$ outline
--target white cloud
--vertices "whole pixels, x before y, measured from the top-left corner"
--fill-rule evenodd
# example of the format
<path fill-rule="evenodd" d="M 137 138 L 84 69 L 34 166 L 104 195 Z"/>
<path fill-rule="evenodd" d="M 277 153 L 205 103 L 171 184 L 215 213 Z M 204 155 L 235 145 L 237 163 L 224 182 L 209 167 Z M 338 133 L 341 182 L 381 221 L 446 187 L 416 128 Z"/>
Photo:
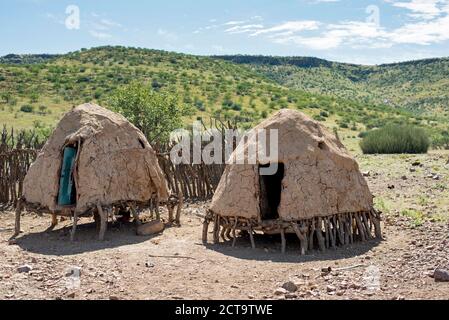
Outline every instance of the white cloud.
<path fill-rule="evenodd" d="M 438 43 L 449 39 L 449 15 L 445 15 L 447 16 L 441 18 L 435 19 L 431 21 L 427 21 L 418 23 L 413 23 L 407 24 L 395 30 L 389 34 L 389 38 L 395 43 L 402 44 L 408 44 L 429 45 L 433 43 Z"/>
<path fill-rule="evenodd" d="M 308 20 L 304 20 L 302 21 L 290 21 L 277 25 L 254 32 L 251 36 L 256 36 L 264 34 L 275 34 L 279 35 L 280 34 L 286 36 L 292 35 L 295 33 L 307 30 L 317 30 L 320 24 L 318 21 Z"/>
<path fill-rule="evenodd" d="M 128 29 L 123 27 L 123 25 L 110 19 L 108 19 L 101 15 L 95 12 L 91 12 L 91 16 L 92 18 L 85 22 L 88 27 L 90 35 L 98 39 L 104 40 L 105 39 L 113 38 L 113 31 L 119 29 L 123 31 L 127 31 Z"/>
<path fill-rule="evenodd" d="M 312 3 L 327 3 L 338 2 L 341 0 L 313 0 Z"/>
<path fill-rule="evenodd" d="M 107 33 L 95 31 L 96 30 L 90 30 L 89 32 L 91 36 L 95 37 L 96 38 L 101 40 L 108 39 L 112 38 L 112 35 Z"/>
<path fill-rule="evenodd" d="M 229 21 L 223 24 L 226 26 L 229 26 L 243 24 L 247 22 L 245 21 Z"/>
<path fill-rule="evenodd" d="M 403 44 L 428 45 L 449 40 L 449 0 L 412 0 L 408 1 L 400 0 L 384 0 L 393 6 L 405 9 L 408 16 L 412 18 L 401 26 L 391 29 L 384 28 L 373 22 L 365 21 L 343 21 L 335 23 L 327 23 L 311 20 L 288 21 L 268 27 L 258 24 L 245 24 L 235 21 L 230 22 L 231 27 L 224 31 L 229 34 L 246 33 L 253 37 L 264 37 L 275 43 L 282 44 L 291 44 L 317 50 L 323 50 L 346 46 L 353 48 L 389 48 L 396 45 Z"/>
<path fill-rule="evenodd" d="M 408 15 L 414 18 L 423 19 L 432 19 L 438 16 L 442 13 L 441 7 L 439 5 L 447 3 L 447 0 L 412 0 L 408 2 L 398 1 L 393 1 L 392 4 L 393 6 L 407 9 L 413 12 Z"/>
<path fill-rule="evenodd" d="M 163 29 L 158 29 L 157 34 L 161 37 L 165 39 L 167 41 L 172 42 L 176 42 L 178 40 L 178 36 L 176 34 Z"/>
<path fill-rule="evenodd" d="M 100 23 L 103 24 L 103 25 L 111 28 L 112 27 L 122 27 L 122 25 L 121 24 L 111 20 L 107 19 L 104 19 L 104 18 L 100 20 Z"/>
<path fill-rule="evenodd" d="M 234 26 L 225 30 L 225 32 L 231 34 L 248 33 L 252 33 L 259 29 L 262 29 L 264 26 L 260 24 L 251 24 L 247 25 L 240 25 Z"/>

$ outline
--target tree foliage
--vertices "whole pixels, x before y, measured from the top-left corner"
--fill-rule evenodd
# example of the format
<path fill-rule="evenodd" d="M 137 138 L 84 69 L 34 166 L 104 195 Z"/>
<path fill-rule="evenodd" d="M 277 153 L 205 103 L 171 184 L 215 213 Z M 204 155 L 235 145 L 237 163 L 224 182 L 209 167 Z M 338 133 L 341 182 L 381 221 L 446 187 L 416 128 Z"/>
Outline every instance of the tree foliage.
<path fill-rule="evenodd" d="M 191 114 L 191 108 L 180 103 L 178 98 L 174 95 L 166 92 L 158 92 L 151 88 L 151 86 L 136 82 L 122 88 L 117 89 L 110 99 L 109 106 L 112 110 L 121 114 L 124 116 L 143 132 L 151 144 L 156 141 L 165 141 L 169 138 L 170 132 L 183 126 L 182 117 Z"/>

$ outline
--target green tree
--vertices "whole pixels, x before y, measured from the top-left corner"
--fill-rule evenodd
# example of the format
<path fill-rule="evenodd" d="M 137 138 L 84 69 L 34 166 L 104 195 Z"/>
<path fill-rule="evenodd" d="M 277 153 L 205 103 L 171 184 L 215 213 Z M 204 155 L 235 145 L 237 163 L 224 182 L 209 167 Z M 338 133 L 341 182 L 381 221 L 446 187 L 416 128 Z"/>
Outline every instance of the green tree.
<path fill-rule="evenodd" d="M 110 99 L 109 104 L 110 108 L 124 116 L 143 132 L 148 139 L 150 143 L 161 142 L 167 141 L 171 132 L 176 129 L 181 128 L 183 123 L 182 116 L 192 115 L 192 111 L 190 107 L 179 103 L 177 96 L 161 91 L 157 92 L 150 87 L 140 83 L 132 83 L 132 84 L 116 90 Z"/>

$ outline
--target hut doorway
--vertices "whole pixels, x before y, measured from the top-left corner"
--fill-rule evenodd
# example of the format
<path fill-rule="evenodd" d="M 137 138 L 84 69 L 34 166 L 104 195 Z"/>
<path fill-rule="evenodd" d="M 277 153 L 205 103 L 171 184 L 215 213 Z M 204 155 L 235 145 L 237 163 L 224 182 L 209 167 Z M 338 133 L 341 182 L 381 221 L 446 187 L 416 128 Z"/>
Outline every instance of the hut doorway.
<path fill-rule="evenodd" d="M 260 175 L 261 168 L 269 168 L 272 164 L 270 163 L 266 165 L 259 165 L 259 173 L 260 195 L 259 199 L 260 203 L 260 207 L 261 217 L 262 220 L 274 220 L 279 218 L 278 208 L 280 204 L 281 199 L 282 185 L 282 181 L 284 177 L 285 168 L 283 163 L 277 163 L 278 168 L 276 173 L 272 175 Z"/>
<path fill-rule="evenodd" d="M 76 145 L 70 145 L 65 147 L 62 156 L 62 164 L 60 174 L 58 201 L 58 206 L 72 206 L 76 205 L 76 186 L 74 177 L 74 173 L 76 168 L 76 160 L 79 146 L 75 144 Z"/>

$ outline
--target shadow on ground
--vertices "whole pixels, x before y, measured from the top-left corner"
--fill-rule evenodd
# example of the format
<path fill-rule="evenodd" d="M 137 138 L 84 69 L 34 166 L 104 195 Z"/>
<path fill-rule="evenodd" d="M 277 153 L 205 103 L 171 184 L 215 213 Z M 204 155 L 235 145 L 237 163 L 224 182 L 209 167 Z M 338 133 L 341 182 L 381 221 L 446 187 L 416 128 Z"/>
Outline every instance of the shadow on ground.
<path fill-rule="evenodd" d="M 113 248 L 141 243 L 149 240 L 156 236 L 137 236 L 134 223 L 129 223 L 118 225 L 109 224 L 104 241 L 99 241 L 95 223 L 86 223 L 78 225 L 75 242 L 70 242 L 70 236 L 71 226 L 67 226 L 51 231 L 32 233 L 25 233 L 16 239 L 16 244 L 24 250 L 29 252 L 46 255 L 67 256 Z"/>
<path fill-rule="evenodd" d="M 324 252 L 316 250 L 310 251 L 304 256 L 300 256 L 300 246 L 299 241 L 295 235 L 286 235 L 287 243 L 286 253 L 282 255 L 281 248 L 281 240 L 280 235 L 263 235 L 259 234 L 255 236 L 256 249 L 254 251 L 251 247 L 249 236 L 244 236 L 238 237 L 235 247 L 232 247 L 232 240 L 224 242 L 221 240 L 220 244 L 206 244 L 208 249 L 213 250 L 222 254 L 245 260 L 254 260 L 291 263 L 315 261 L 340 260 L 362 255 L 368 252 L 373 248 L 379 245 L 381 240 L 375 239 L 368 241 L 355 243 L 351 245 L 343 247 L 338 247 L 334 249 L 329 249 Z"/>

